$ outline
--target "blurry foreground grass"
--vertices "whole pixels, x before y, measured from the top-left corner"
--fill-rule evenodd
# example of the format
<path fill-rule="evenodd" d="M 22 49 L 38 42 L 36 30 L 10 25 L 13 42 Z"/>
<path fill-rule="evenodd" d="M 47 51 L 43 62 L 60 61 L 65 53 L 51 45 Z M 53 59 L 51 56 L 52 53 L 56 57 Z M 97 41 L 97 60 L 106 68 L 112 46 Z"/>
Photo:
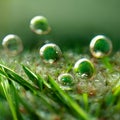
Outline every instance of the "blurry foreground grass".
<path fill-rule="evenodd" d="M 63 52 L 63 57 L 57 62 L 51 65 L 43 63 L 39 55 L 37 50 L 32 51 L 27 51 L 15 57 L 11 57 L 6 55 L 3 50 L 0 54 L 1 58 L 0 65 L 0 120 L 14 119 L 15 120 L 69 120 L 67 119 L 74 120 L 120 120 L 120 115 L 119 113 L 120 109 L 120 69 L 120 52 L 118 52 L 109 58 L 100 59 L 96 59 L 92 58 L 89 54 L 79 54 L 71 50 Z M 96 69 L 96 73 L 93 79 L 87 80 L 81 79 L 73 73 L 73 67 L 75 62 L 82 57 L 85 57 L 91 59 L 95 65 Z M 60 85 L 57 81 L 58 77 L 61 73 L 66 73 L 64 72 L 68 72 L 72 74 L 76 83 L 70 91 L 66 91 L 62 90 Z"/>

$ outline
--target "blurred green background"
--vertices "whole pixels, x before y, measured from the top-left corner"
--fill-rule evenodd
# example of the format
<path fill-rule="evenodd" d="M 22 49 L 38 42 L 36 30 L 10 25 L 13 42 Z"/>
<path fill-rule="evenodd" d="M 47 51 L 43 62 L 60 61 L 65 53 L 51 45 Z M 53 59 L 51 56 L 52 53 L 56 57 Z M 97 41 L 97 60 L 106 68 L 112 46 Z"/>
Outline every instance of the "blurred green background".
<path fill-rule="evenodd" d="M 119 50 L 120 40 L 120 1 L 118 0 L 0 0 L 0 40 L 2 41 L 3 37 L 8 34 L 11 33 L 19 35 L 21 37 L 26 48 L 33 46 L 35 46 L 37 41 L 40 40 L 45 39 L 49 39 L 52 41 L 61 45 L 67 46 L 71 46 L 71 47 L 76 44 L 88 45 L 90 41 L 95 35 L 100 34 L 104 34 L 113 40 L 114 50 Z M 42 15 L 48 18 L 49 23 L 52 28 L 52 32 L 50 35 L 46 36 L 39 36 L 31 32 L 29 28 L 29 23 L 31 19 L 32 18 L 37 15 Z"/>

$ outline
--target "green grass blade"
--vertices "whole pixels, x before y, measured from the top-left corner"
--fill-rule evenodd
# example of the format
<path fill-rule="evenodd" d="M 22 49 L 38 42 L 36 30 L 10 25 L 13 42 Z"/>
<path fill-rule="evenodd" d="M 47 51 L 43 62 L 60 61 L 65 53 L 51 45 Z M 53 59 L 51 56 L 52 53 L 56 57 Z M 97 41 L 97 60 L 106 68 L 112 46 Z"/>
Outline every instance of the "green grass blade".
<path fill-rule="evenodd" d="M 20 76 L 12 70 L 3 65 L 0 64 L 0 74 L 1 74 L 7 78 L 11 80 L 13 80 L 18 83 L 24 87 L 26 87 L 31 90 L 33 91 L 38 89 L 38 87 L 26 80 Z"/>
<path fill-rule="evenodd" d="M 42 90 L 43 86 L 43 85 L 49 89 L 51 89 L 51 87 L 44 78 L 39 75 L 37 75 L 38 79 L 39 87 L 41 87 Z M 41 83 L 42 83 L 42 84 L 41 85 Z"/>
<path fill-rule="evenodd" d="M 52 78 L 52 77 L 49 76 L 49 80 L 51 85 L 56 92 L 57 90 L 57 94 L 58 92 L 61 96 L 61 100 L 62 98 L 64 100 L 64 104 L 65 102 L 66 104 L 71 110 L 75 111 L 75 112 L 79 118 L 82 118 L 84 120 L 91 120 L 95 119 L 90 117 L 92 116 L 88 116 L 90 115 L 86 113 L 73 99 L 64 92 Z"/>
<path fill-rule="evenodd" d="M 86 111 L 88 111 L 88 94 L 85 93 L 82 95 L 85 108 Z"/>
<path fill-rule="evenodd" d="M 48 109 L 49 110 L 53 112 L 57 112 L 56 108 L 57 110 L 56 105 L 56 103 L 51 99 L 42 93 L 39 93 L 38 95 L 40 98 L 42 102 Z"/>
<path fill-rule="evenodd" d="M 113 95 L 116 96 L 120 95 L 120 86 L 116 86 L 118 87 L 114 87 L 113 90 Z"/>
<path fill-rule="evenodd" d="M 14 101 L 10 93 L 12 93 L 10 91 L 10 87 L 8 81 L 7 80 L 3 80 L 3 82 L 1 82 L 1 86 L 4 92 L 5 96 L 7 100 L 12 113 L 13 117 L 14 120 L 18 120 L 15 106 L 13 102 Z"/>
<path fill-rule="evenodd" d="M 101 59 L 102 62 L 106 68 L 110 70 L 111 73 L 113 70 L 113 66 L 110 62 L 110 59 L 107 57 L 105 57 Z"/>
<path fill-rule="evenodd" d="M 37 75 L 34 73 L 27 67 L 23 65 L 22 66 L 24 71 L 30 80 L 34 83 L 39 87 L 39 88 L 41 92 L 43 88 L 43 84 L 44 80 L 41 78 L 43 77 L 41 77 L 38 75 Z"/>
<path fill-rule="evenodd" d="M 36 75 L 27 67 L 23 65 L 22 66 L 22 67 L 24 71 L 28 77 L 32 82 L 36 83 L 36 82 L 38 79 Z"/>
<path fill-rule="evenodd" d="M 50 85 L 45 81 L 47 80 L 45 80 L 39 75 L 37 75 L 34 73 L 27 67 L 23 65 L 22 66 L 24 71 L 30 80 L 36 84 L 38 87 L 39 85 L 40 90 L 44 89 L 43 88 L 43 84 L 48 88 L 50 88 Z"/>
<path fill-rule="evenodd" d="M 31 109 L 31 107 L 33 106 L 29 105 L 28 101 L 23 98 L 18 94 L 18 98 L 21 104 L 24 106 L 25 110 L 27 110 L 27 113 L 28 111 L 30 116 L 33 120 L 36 119 L 34 120 L 39 120 L 39 118 L 37 114 L 36 114 L 34 109 Z"/>

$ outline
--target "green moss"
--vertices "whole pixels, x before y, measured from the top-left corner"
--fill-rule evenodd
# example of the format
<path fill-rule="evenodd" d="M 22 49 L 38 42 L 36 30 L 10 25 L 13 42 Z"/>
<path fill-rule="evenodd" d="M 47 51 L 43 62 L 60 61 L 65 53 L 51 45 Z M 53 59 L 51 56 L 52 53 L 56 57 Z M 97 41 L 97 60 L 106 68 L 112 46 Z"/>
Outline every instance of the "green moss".
<path fill-rule="evenodd" d="M 64 56 L 65 57 L 53 64 L 46 64 L 41 60 L 37 50 L 29 52 L 25 51 L 21 54 L 17 56 L 12 57 L 6 54 L 1 49 L 0 57 L 1 55 L 0 74 L 0 86 L 2 90 L 1 90 L 0 94 L 5 97 L 9 97 L 7 99 L 3 99 L 0 101 L 0 105 L 2 105 L 3 101 L 8 103 L 12 111 L 11 113 L 6 110 L 6 116 L 12 117 L 12 114 L 18 118 L 25 120 L 28 119 L 32 120 L 35 119 L 49 120 L 60 119 L 64 120 L 69 119 L 73 120 L 80 119 L 86 120 L 100 119 L 119 120 L 120 115 L 119 114 L 120 105 L 119 107 L 120 93 L 120 75 L 119 70 L 120 60 L 119 62 L 120 56 L 120 52 L 118 52 L 109 58 L 104 63 L 104 59 L 93 59 L 93 64 L 95 64 L 96 72 L 95 76 L 90 79 L 91 80 L 86 80 L 82 79 L 78 76 L 72 70 L 75 61 L 82 57 L 90 58 L 89 54 L 85 55 L 86 54 L 77 54 L 71 51 L 63 51 Z M 61 83 L 58 82 L 58 75 L 65 73 L 66 69 L 70 67 L 69 72 L 73 77 L 75 81 L 74 88 L 68 91 L 64 91 L 60 89 Z M 85 72 L 91 70 L 89 64 L 82 64 L 82 71 Z M 71 82 L 71 80 L 65 77 L 62 82 Z M 7 119 L 4 116 L 2 116 L 3 120 Z M 112 64 L 112 68 L 107 65 Z M 0 107 L 0 111 L 2 111 L 2 107 Z M 21 64 L 23 64 L 23 70 Z"/>

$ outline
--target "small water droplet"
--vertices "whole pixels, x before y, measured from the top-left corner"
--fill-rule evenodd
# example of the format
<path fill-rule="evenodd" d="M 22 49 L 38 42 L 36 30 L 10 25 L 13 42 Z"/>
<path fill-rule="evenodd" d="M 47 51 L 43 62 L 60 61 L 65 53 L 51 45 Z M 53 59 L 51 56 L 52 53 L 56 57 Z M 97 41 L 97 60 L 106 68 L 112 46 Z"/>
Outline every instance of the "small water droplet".
<path fill-rule="evenodd" d="M 60 59 L 60 58 L 62 55 L 61 49 L 55 44 L 51 43 L 47 44 L 46 44 L 40 48 L 40 56 L 42 57 L 44 62 L 49 63 L 51 64 L 59 59 Z"/>
<path fill-rule="evenodd" d="M 2 45 L 6 52 L 7 53 L 12 56 L 19 54 L 21 51 L 22 53 L 23 47 L 22 41 L 17 35 L 11 34 L 7 35 L 4 39 L 3 38 Z"/>
<path fill-rule="evenodd" d="M 36 16 L 33 18 L 32 19 L 30 22 L 30 29 L 35 33 L 39 35 L 44 35 L 48 34 L 51 30 L 51 28 L 48 23 L 47 19 L 43 16 Z"/>
<path fill-rule="evenodd" d="M 75 82 L 73 76 L 72 75 L 68 73 L 63 73 L 65 74 L 60 74 L 58 77 L 58 81 L 60 85 L 60 87 L 64 90 L 72 90 Z"/>
<path fill-rule="evenodd" d="M 74 79 L 72 75 L 68 73 L 63 73 L 65 74 L 61 74 L 58 76 L 58 80 L 60 84 L 65 85 L 72 85 L 74 81 Z"/>
<path fill-rule="evenodd" d="M 79 74 L 80 77 L 84 79 L 89 78 L 90 78 L 94 75 L 95 69 L 93 63 L 89 60 L 85 58 L 83 58 L 79 60 L 75 63 L 74 68 L 74 72 Z"/>
<path fill-rule="evenodd" d="M 98 35 L 92 39 L 90 45 L 90 51 L 93 56 L 97 58 L 102 58 L 109 55 L 111 53 L 112 49 L 112 44 L 110 39 L 103 35 Z"/>

